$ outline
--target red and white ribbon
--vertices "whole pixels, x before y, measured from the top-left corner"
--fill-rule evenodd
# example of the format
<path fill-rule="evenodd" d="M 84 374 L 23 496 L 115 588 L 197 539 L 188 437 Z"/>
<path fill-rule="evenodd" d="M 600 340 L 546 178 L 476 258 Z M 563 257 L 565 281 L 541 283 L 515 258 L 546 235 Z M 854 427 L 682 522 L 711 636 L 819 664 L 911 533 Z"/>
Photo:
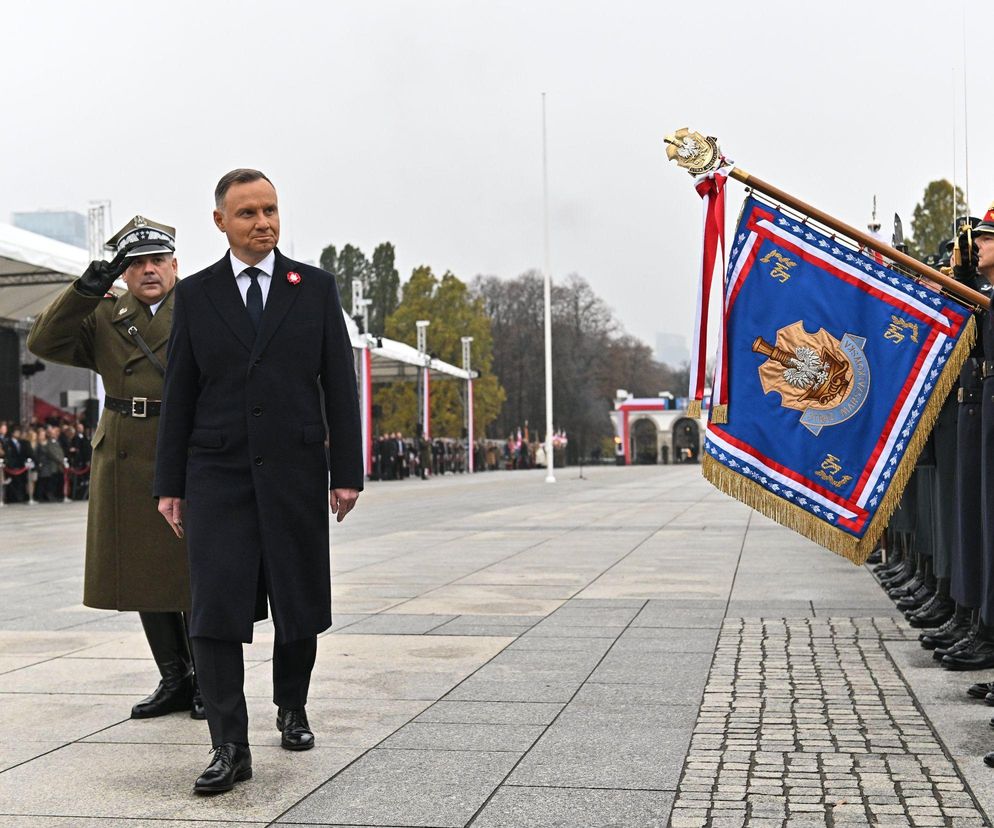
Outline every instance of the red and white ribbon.
<path fill-rule="evenodd" d="M 707 355 L 707 333 L 712 282 L 720 248 L 723 279 L 725 268 L 725 186 L 731 167 L 730 163 L 724 163 L 719 169 L 698 178 L 695 188 L 703 200 L 703 248 L 693 342 L 691 350 L 690 383 L 690 414 L 696 415 L 703 401 L 706 379 Z M 725 373 L 727 358 L 727 344 L 725 334 L 725 317 L 723 303 L 719 330 L 719 349 L 712 395 L 712 407 L 720 405 L 723 417 L 727 409 L 727 379 Z"/>

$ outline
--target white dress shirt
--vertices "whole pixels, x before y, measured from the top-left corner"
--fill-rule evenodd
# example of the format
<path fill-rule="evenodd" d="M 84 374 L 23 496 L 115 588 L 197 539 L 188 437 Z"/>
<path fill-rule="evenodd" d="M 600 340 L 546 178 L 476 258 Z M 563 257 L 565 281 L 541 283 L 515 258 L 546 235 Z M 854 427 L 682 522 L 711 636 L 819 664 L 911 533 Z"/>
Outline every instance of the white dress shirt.
<path fill-rule="evenodd" d="M 261 291 L 263 308 L 265 307 L 272 279 L 275 262 L 275 252 L 271 251 L 262 261 L 254 266 L 262 272 L 257 278 Z M 230 262 L 236 279 L 236 284 L 240 292 L 243 302 L 247 304 L 247 292 L 251 282 L 251 277 L 243 271 L 252 266 L 239 260 L 232 251 L 229 251 Z"/>

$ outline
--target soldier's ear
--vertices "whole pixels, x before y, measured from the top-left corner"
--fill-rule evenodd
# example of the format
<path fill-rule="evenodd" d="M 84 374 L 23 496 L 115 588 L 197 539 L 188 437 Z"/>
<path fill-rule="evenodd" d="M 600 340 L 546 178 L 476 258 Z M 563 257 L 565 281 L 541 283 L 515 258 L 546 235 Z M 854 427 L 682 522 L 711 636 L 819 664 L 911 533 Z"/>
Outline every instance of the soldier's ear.
<path fill-rule="evenodd" d="M 218 209 L 213 210 L 213 216 L 214 222 L 217 227 L 221 232 L 225 232 L 224 222 L 224 218 L 222 212 Z"/>

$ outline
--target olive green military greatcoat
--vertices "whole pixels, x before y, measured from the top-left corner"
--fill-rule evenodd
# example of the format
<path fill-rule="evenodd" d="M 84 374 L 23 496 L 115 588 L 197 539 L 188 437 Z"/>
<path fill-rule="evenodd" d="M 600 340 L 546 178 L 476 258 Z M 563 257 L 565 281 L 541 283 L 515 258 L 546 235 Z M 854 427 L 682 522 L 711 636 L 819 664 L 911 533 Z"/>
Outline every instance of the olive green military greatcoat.
<path fill-rule="evenodd" d="M 136 418 L 105 409 L 93 436 L 83 604 L 96 608 L 151 611 L 188 611 L 190 603 L 189 574 L 185 543 L 177 538 L 159 514 L 152 490 L 159 416 Z M 72 284 L 36 320 L 27 340 L 30 351 L 47 360 L 96 370 L 101 375 L 106 393 L 110 397 L 162 399 L 163 377 L 126 331 L 133 324 L 163 365 L 172 320 L 174 292 L 165 298 L 154 316 L 128 292 L 118 297 L 95 298 L 80 294 Z"/>

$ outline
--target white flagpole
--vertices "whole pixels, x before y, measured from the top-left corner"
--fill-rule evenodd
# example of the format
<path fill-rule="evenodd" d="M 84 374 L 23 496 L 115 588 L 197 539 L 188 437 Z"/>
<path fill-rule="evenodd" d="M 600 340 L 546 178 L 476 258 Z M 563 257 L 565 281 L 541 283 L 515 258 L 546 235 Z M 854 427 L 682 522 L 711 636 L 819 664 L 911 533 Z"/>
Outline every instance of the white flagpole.
<path fill-rule="evenodd" d="M 547 473 L 546 482 L 556 482 L 554 471 L 553 432 L 552 363 L 551 287 L 551 276 L 549 230 L 547 147 L 545 93 L 542 92 L 542 138 L 543 184 L 544 240 L 544 331 L 545 353 L 546 441 Z"/>

